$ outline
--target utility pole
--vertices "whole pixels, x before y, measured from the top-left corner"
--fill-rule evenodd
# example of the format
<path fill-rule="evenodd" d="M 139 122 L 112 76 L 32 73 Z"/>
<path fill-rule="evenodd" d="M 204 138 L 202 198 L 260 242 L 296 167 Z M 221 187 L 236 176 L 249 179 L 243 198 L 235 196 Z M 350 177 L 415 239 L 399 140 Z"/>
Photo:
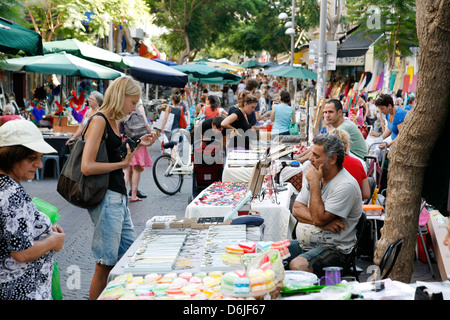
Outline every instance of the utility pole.
<path fill-rule="evenodd" d="M 318 65 L 318 71 L 317 94 L 317 99 L 325 98 L 325 86 L 326 64 L 326 29 L 327 7 L 327 0 L 321 0 L 320 15 L 320 27 L 319 42 Z"/>

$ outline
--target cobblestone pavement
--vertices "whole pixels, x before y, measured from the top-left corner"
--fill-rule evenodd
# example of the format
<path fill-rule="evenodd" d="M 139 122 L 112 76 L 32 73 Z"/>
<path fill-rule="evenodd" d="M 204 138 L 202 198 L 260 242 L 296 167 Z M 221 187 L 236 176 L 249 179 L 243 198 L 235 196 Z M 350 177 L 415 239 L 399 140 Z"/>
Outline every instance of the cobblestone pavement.
<path fill-rule="evenodd" d="M 45 177 L 45 180 L 24 182 L 23 185 L 32 198 L 37 197 L 52 204 L 57 207 L 61 216 L 59 223 L 65 231 L 66 235 L 64 248 L 54 256 L 60 268 L 61 284 L 64 300 L 88 300 L 89 289 L 95 266 L 90 247 L 93 230 L 93 225 L 86 210 L 73 206 L 63 199 L 56 191 L 57 180 L 51 177 Z M 175 215 L 179 217 L 184 216 L 185 209 L 188 204 L 192 191 L 191 178 L 186 175 L 181 191 L 175 195 L 169 196 L 162 193 L 156 186 L 152 177 L 151 168 L 147 168 L 142 174 L 139 189 L 149 197 L 140 202 L 129 203 L 129 207 L 137 236 L 144 230 L 146 221 L 156 215 Z M 436 278 L 432 278 L 427 264 L 416 260 L 414 273 L 411 282 L 418 280 L 429 281 L 440 281 L 437 265 L 433 263 L 433 268 Z M 155 143 L 149 150 L 153 161 L 160 155 L 159 144 Z M 364 271 L 373 263 L 358 258 L 357 265 Z M 369 275 L 363 271 L 360 277 L 360 281 L 366 281 Z"/>

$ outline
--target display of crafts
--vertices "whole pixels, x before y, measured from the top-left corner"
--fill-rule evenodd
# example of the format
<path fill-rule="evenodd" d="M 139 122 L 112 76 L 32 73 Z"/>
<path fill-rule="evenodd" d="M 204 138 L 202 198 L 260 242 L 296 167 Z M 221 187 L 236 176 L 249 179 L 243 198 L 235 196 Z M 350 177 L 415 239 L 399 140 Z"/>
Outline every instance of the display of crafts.
<path fill-rule="evenodd" d="M 244 197 L 247 191 L 248 187 L 248 183 L 232 182 L 215 182 L 208 187 L 208 188 L 204 190 L 196 200 L 194 200 L 195 205 L 225 206 L 234 206 L 238 204 L 240 200 Z"/>
<path fill-rule="evenodd" d="M 261 298 L 275 290 L 278 285 L 282 283 L 285 273 L 282 260 L 290 255 L 287 249 L 289 239 L 277 242 L 241 242 L 237 245 L 229 244 L 226 248 L 226 254 L 232 254 L 246 257 L 246 262 L 241 266 L 229 271 L 216 270 L 207 272 L 203 271 L 196 272 L 184 271 L 180 273 L 170 272 L 165 274 L 157 273 L 149 273 L 144 276 L 134 276 L 131 272 L 118 276 L 113 280 L 109 282 L 99 299 L 103 300 L 126 299 L 173 300 L 187 299 L 198 300 L 243 299 Z"/>
<path fill-rule="evenodd" d="M 284 240 L 275 242 L 270 241 L 248 242 L 233 243 L 233 244 L 226 247 L 225 251 L 222 255 L 222 261 L 226 264 L 236 266 L 241 265 L 245 265 L 260 253 L 272 249 L 278 251 L 280 255 L 282 260 L 288 258 L 290 255 L 288 248 L 291 242 L 287 239 Z"/>
<path fill-rule="evenodd" d="M 124 270 L 127 272 L 153 271 L 162 270 L 171 270 L 183 244 L 186 238 L 186 233 L 176 234 L 156 234 L 150 229 L 146 229 L 143 233 L 140 248 L 133 254 Z"/>
<path fill-rule="evenodd" d="M 217 300 L 238 298 L 251 299 L 257 297 L 261 297 L 274 290 L 284 277 L 284 270 L 279 252 L 275 249 L 262 253 L 252 261 L 246 270 L 237 270 L 224 273 L 222 271 L 200 272 L 194 274 L 190 272 L 184 272 L 179 274 L 172 272 L 163 275 L 158 273 L 150 273 L 144 276 L 135 276 L 131 273 L 122 274 L 109 282 L 99 298 L 101 300 L 124 300 L 128 299 L 163 300 Z"/>

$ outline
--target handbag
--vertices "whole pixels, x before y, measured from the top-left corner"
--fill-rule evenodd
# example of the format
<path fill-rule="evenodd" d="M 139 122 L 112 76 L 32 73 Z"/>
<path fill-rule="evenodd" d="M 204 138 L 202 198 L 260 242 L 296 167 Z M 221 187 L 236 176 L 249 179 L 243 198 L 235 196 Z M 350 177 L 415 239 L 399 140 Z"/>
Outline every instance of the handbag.
<path fill-rule="evenodd" d="M 299 127 L 297 122 L 293 121 L 292 120 L 292 116 L 290 120 L 289 130 L 289 134 L 292 135 L 298 135 L 299 133 Z M 294 113 L 294 110 L 293 111 Z"/>
<path fill-rule="evenodd" d="M 171 132 L 174 119 L 174 115 L 173 113 L 169 113 L 166 123 L 164 127 L 164 131 Z M 161 131 L 162 124 L 165 116 L 165 111 L 162 111 L 157 121 L 154 123 L 153 128 L 157 129 Z"/>
<path fill-rule="evenodd" d="M 74 205 L 85 209 L 97 206 L 103 199 L 107 190 L 109 182 L 109 173 L 86 176 L 81 172 L 81 164 L 84 146 L 85 144 L 84 135 L 93 117 L 90 118 L 80 138 L 77 139 L 70 149 L 70 155 L 65 164 L 61 172 L 57 185 L 57 192 L 62 196 L 70 203 Z M 96 161 L 105 163 L 109 162 L 105 140 L 107 136 L 106 127 L 98 151 Z M 100 113 L 95 115 L 101 115 Z"/>
<path fill-rule="evenodd" d="M 185 129 L 187 127 L 187 123 L 184 112 L 182 108 L 180 108 L 181 114 L 180 112 L 179 126 L 180 128 Z"/>
<path fill-rule="evenodd" d="M 291 121 L 289 127 L 289 134 L 292 135 L 298 135 L 299 133 L 299 128 L 298 123 Z"/>
<path fill-rule="evenodd" d="M 148 133 L 147 127 L 146 125 L 146 121 L 142 114 L 137 111 L 133 111 L 124 121 L 124 127 L 125 135 L 130 138 L 137 139 Z"/>

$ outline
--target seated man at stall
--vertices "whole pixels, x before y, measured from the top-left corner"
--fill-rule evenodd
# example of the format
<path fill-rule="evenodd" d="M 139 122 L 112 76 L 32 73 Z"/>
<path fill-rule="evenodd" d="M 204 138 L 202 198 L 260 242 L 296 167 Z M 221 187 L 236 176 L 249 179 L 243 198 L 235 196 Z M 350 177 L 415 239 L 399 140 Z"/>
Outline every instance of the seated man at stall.
<path fill-rule="evenodd" d="M 323 115 L 326 123 L 337 129 L 343 130 L 347 132 L 350 136 L 351 146 L 350 152 L 354 155 L 363 160 L 368 155 L 366 142 L 362 134 L 354 122 L 348 119 L 345 119 L 343 115 L 343 107 L 340 101 L 336 99 L 332 99 L 327 101 L 324 107 Z"/>
<path fill-rule="evenodd" d="M 298 241 L 292 241 L 289 250 L 292 256 L 285 261 L 285 267 L 294 270 L 312 272 L 319 276 L 323 275 L 323 268 L 330 266 L 339 266 L 343 267 L 356 241 L 356 227 L 362 213 L 361 191 L 357 182 L 343 166 L 345 155 L 344 145 L 337 135 L 328 133 L 319 135 L 314 139 L 311 148 L 310 164 L 306 170 L 305 176 L 306 180 L 295 202 L 292 213 L 298 222 L 296 232 Z"/>

